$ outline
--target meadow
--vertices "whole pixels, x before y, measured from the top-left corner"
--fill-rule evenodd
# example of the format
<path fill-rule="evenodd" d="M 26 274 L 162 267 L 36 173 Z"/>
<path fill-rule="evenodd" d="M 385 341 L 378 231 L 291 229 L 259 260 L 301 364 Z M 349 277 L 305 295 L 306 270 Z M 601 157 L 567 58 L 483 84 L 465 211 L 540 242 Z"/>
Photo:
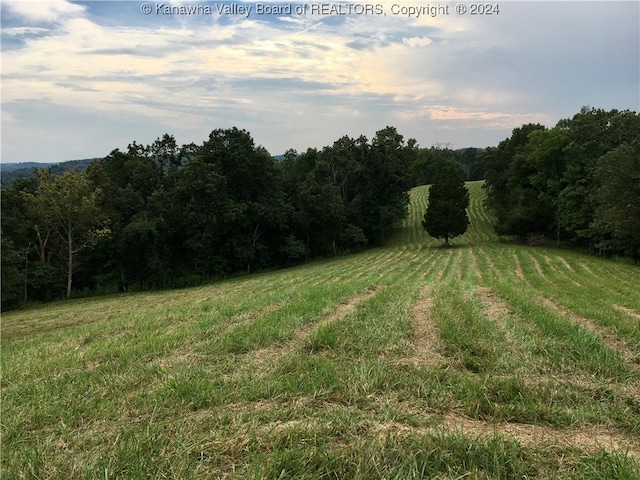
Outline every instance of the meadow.
<path fill-rule="evenodd" d="M 500 242 L 492 231 L 481 182 L 471 182 L 470 229 L 445 249 L 420 226 L 427 202 L 427 186 L 411 190 L 410 213 L 383 248 L 189 289 L 118 295 L 58 302 L 2 315 L 2 479 L 274 478 L 331 479 L 513 479 L 517 478 L 640 479 L 640 267 L 564 249 Z"/>

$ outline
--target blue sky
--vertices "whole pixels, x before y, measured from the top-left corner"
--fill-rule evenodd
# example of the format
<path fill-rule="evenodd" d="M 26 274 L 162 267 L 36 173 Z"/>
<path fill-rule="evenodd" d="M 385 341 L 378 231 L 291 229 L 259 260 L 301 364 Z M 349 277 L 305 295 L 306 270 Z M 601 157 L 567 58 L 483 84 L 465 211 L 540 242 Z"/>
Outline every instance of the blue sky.
<path fill-rule="evenodd" d="M 426 2 L 399 0 L 357 4 L 374 6 L 373 14 L 332 15 L 310 10 L 316 5 L 338 6 L 339 2 L 301 2 L 263 1 L 262 5 L 306 8 L 306 13 L 256 15 L 256 2 L 149 2 L 151 13 L 144 15 L 141 1 L 92 2 L 1 0 L 2 31 L 2 162 L 51 162 L 104 156 L 116 148 L 125 149 L 132 141 L 147 144 L 169 132 L 180 143 L 202 143 L 213 129 L 236 127 L 249 130 L 256 142 L 277 156 L 290 148 L 324 147 L 344 135 L 372 137 L 388 124 L 425 147 L 450 141 L 455 148 L 492 146 L 510 135 L 512 129 L 530 121 L 551 125 L 578 112 L 582 106 L 640 110 L 640 2 L 498 1 L 499 13 L 485 16 L 455 13 L 456 2 Z M 399 8 L 425 6 L 449 7 L 449 15 L 408 17 Z M 252 8 L 251 15 L 217 14 L 217 8 L 221 5 Z M 197 6 L 195 15 L 165 14 L 165 7 Z"/>

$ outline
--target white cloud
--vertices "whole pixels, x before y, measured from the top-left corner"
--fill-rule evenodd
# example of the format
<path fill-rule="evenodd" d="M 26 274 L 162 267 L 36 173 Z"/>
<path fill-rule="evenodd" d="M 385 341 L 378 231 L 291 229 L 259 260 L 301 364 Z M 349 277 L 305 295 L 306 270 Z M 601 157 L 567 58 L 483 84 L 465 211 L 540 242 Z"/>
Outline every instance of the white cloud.
<path fill-rule="evenodd" d="M 3 2 L 14 13 L 31 21 L 36 21 L 53 22 L 65 17 L 80 15 L 85 11 L 85 7 L 63 0 L 13 0 L 11 1 Z"/>
<path fill-rule="evenodd" d="M 2 30 L 3 34 L 10 36 L 19 36 L 31 34 L 44 34 L 50 31 L 48 28 L 38 27 L 11 27 L 9 28 L 3 28 Z"/>
<path fill-rule="evenodd" d="M 3 104 L 11 106 L 7 117 L 3 111 L 3 126 L 18 122 L 26 130 L 29 117 L 22 109 L 27 101 L 47 103 L 47 118 L 54 119 L 54 112 L 83 112 L 83 118 L 145 118 L 146 128 L 129 127 L 130 141 L 149 134 L 150 124 L 159 130 L 156 134 L 182 132 L 185 142 L 202 141 L 211 129 L 236 125 L 251 130 L 257 142 L 278 153 L 292 145 L 299 149 L 328 144 L 343 134 L 372 136 L 376 130 L 394 122 L 404 136 L 416 136 L 421 143 L 429 145 L 429 136 L 439 131 L 451 132 L 459 146 L 487 138 L 483 145 L 504 137 L 504 131 L 533 120 L 553 124 L 563 115 L 572 115 L 585 103 L 606 108 L 635 108 L 633 94 L 628 93 L 638 69 L 637 24 L 630 24 L 628 12 L 605 14 L 607 22 L 617 19 L 618 23 L 598 23 L 595 6 L 571 13 L 562 5 L 548 3 L 551 13 L 538 5 L 510 3 L 494 18 L 369 16 L 265 18 L 253 17 L 154 18 L 130 8 L 127 19 L 118 18 L 119 9 L 113 5 L 109 24 L 92 15 L 91 9 L 66 2 L 20 3 L 6 4 L 25 21 L 7 26 L 2 34 L 20 38 L 20 45 L 3 49 Z M 108 138 L 114 123 L 96 120 Z M 54 19 L 55 23 L 45 29 L 38 22 Z M 603 72 L 616 71 L 615 77 L 603 80 Z M 55 131 L 67 122 L 62 113 Z M 621 105 L 599 105 L 594 99 Z M 27 142 L 15 151 L 32 148 Z M 5 139 L 15 143 L 23 136 Z"/>
<path fill-rule="evenodd" d="M 413 37 L 409 38 L 405 38 L 403 39 L 403 43 L 411 47 L 422 47 L 431 45 L 433 43 L 432 40 L 427 37 Z"/>

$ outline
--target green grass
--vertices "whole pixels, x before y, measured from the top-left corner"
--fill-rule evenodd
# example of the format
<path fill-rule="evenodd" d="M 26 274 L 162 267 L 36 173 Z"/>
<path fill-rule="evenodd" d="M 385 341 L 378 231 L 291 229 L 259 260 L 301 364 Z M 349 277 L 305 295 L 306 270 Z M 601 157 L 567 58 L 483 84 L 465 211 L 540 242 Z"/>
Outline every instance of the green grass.
<path fill-rule="evenodd" d="M 498 241 L 492 231 L 481 182 L 472 182 L 469 230 L 447 249 L 420 228 L 427 200 L 427 187 L 414 188 L 408 218 L 395 229 L 385 248 L 191 289 L 120 295 L 55 303 L 2 315 L 2 479 L 228 478 L 453 479 L 574 478 L 640 478 L 640 268 L 551 247 L 524 247 Z"/>

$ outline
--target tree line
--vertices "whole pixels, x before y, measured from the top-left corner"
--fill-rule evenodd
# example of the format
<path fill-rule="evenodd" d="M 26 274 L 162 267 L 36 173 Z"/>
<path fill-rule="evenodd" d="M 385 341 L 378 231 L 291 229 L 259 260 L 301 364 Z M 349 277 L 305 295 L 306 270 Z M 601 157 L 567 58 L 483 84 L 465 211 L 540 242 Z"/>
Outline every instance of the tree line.
<path fill-rule="evenodd" d="M 373 139 L 343 137 L 323 149 L 310 148 L 301 153 L 289 149 L 279 161 L 255 143 L 249 132 L 235 128 L 213 130 L 204 143 L 178 146 L 173 136 L 166 134 L 150 145 L 130 144 L 125 152 L 118 149 L 80 171 L 38 170 L 36 176 L 18 179 L 2 190 L 2 309 L 13 308 L 25 300 L 49 300 L 88 290 L 95 293 L 186 286 L 231 275 L 292 265 L 312 258 L 381 245 L 389 228 L 406 214 L 410 187 L 430 182 L 440 163 L 458 162 L 468 179 L 478 175 L 475 161 L 480 151 L 472 148 L 457 152 L 419 148 L 414 138 L 407 140 L 392 126 L 378 131 Z"/>
<path fill-rule="evenodd" d="M 425 231 L 446 241 L 466 230 L 468 197 L 462 181 L 485 179 L 488 206 L 496 213 L 496 233 L 534 242 L 543 237 L 579 245 L 606 255 L 620 254 L 640 260 L 640 116 L 635 112 L 586 108 L 550 129 L 538 124 L 525 124 L 494 148 L 450 150 L 420 148 L 414 139 L 406 139 L 393 127 L 385 127 L 372 138 L 344 136 L 323 149 L 289 150 L 276 160 L 245 131 L 237 128 L 213 130 L 204 143 L 178 146 L 173 136 L 166 134 L 148 146 L 134 142 L 124 151 L 117 149 L 80 171 L 50 168 L 16 180 L 2 188 L 2 310 L 14 308 L 26 300 L 49 300 L 83 292 L 96 293 L 187 286 L 236 274 L 294 265 L 309 259 L 381 245 L 390 227 L 406 215 L 410 187 L 431 183 L 432 210 L 425 213 Z"/>
<path fill-rule="evenodd" d="M 585 247 L 605 255 L 624 255 L 640 261 L 640 117 L 636 112 L 600 109 L 585 107 L 570 119 L 562 119 L 551 130 L 539 124 L 527 124 L 513 130 L 512 135 L 497 146 L 486 149 L 477 160 L 485 175 L 488 203 L 497 216 L 496 231 L 500 234 L 513 236 L 530 241 L 544 237 Z"/>

